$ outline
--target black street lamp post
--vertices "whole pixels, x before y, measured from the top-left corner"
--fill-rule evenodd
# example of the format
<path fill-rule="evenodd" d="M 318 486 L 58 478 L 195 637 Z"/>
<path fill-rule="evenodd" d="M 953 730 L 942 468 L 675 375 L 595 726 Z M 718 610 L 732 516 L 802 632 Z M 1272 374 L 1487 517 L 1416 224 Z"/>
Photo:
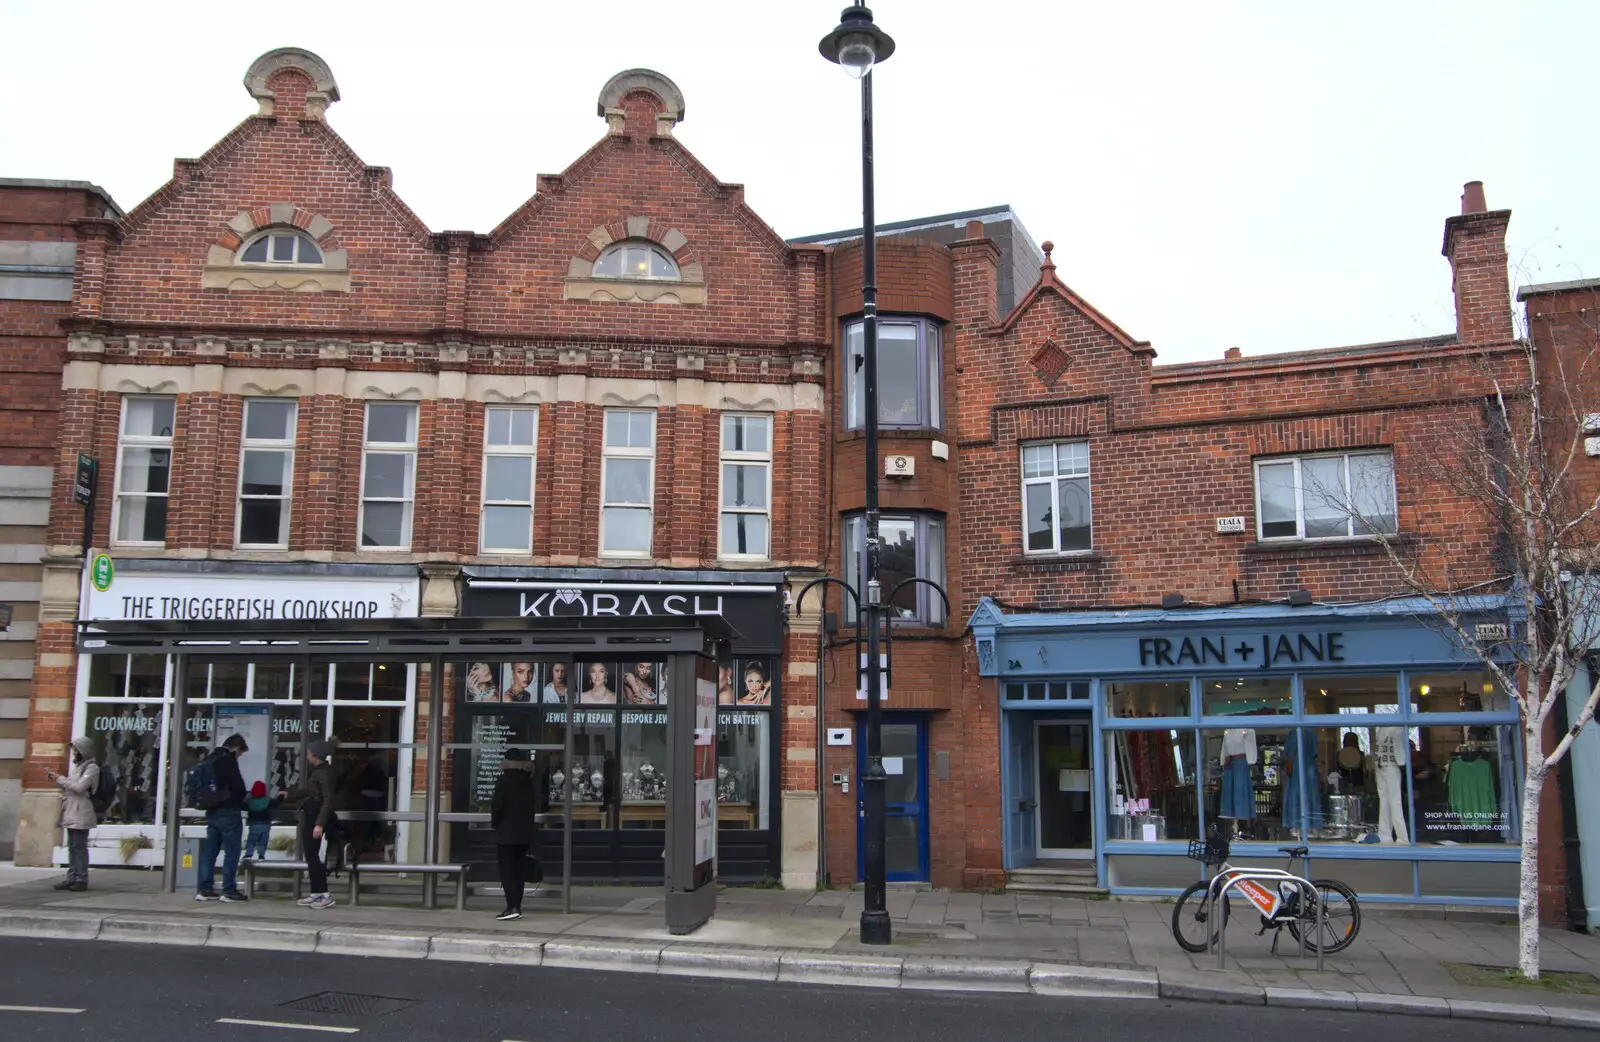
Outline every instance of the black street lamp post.
<path fill-rule="evenodd" d="M 858 4 L 843 10 L 840 25 L 819 42 L 821 56 L 837 63 L 861 83 L 862 115 L 863 226 L 863 364 L 866 479 L 864 592 L 859 608 L 867 629 L 866 671 L 867 723 L 865 776 L 861 779 L 864 814 L 865 899 L 860 928 L 862 944 L 891 944 L 891 925 L 886 903 L 885 801 L 886 775 L 882 760 L 881 729 L 881 662 L 883 611 L 879 578 L 879 487 L 874 197 L 871 70 L 893 54 L 894 40 L 874 25 L 870 9 Z"/>

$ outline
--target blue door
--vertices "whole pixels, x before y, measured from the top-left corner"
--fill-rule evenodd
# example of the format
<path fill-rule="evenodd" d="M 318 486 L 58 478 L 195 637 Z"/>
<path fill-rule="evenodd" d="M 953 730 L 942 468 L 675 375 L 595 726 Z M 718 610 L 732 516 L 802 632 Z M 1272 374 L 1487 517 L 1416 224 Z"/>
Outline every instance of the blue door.
<path fill-rule="evenodd" d="M 1034 720 L 1031 714 L 1011 712 L 1006 714 L 1007 734 L 1007 755 L 1004 767 L 1006 779 L 1006 852 L 1005 867 L 1009 869 L 1030 866 L 1036 861 L 1037 803 L 1034 741 L 1035 733 Z"/>
<path fill-rule="evenodd" d="M 925 718 L 922 714 L 884 713 L 882 720 L 882 752 L 887 779 L 885 790 L 886 814 L 886 879 L 892 882 L 929 880 L 929 856 Z M 865 879 L 864 807 L 863 794 L 858 784 L 858 878 Z M 866 761 L 866 715 L 860 714 L 857 741 L 858 754 L 857 779 L 864 777 Z"/>

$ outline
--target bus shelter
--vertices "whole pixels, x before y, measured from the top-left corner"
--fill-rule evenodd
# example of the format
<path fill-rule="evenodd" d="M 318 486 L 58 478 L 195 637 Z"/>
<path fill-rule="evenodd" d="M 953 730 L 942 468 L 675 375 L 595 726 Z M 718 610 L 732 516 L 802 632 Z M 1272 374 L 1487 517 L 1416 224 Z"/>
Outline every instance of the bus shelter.
<path fill-rule="evenodd" d="M 721 616 L 573 617 L 557 628 L 534 629 L 516 618 L 444 618 L 212 621 L 80 621 L 77 640 L 79 655 L 158 656 L 170 663 L 173 694 L 163 726 L 171 730 L 162 796 L 164 807 L 163 885 L 170 892 L 177 889 L 180 821 L 199 815 L 182 807 L 184 761 L 175 751 L 183 746 L 190 673 L 215 663 L 293 663 L 301 718 L 293 747 L 301 757 L 308 736 L 318 668 L 340 663 L 407 664 L 426 671 L 426 700 L 415 731 L 396 743 L 336 743 L 336 756 L 364 749 L 407 749 L 422 755 L 422 809 L 339 810 L 344 822 L 422 824 L 422 858 L 431 865 L 440 862 L 442 826 L 487 824 L 488 813 L 451 811 L 442 773 L 448 757 L 474 750 L 470 743 L 449 742 L 445 727 L 447 666 L 455 673 L 486 660 L 563 667 L 567 677 L 577 677 L 581 661 L 647 658 L 664 664 L 670 689 L 680 694 L 669 701 L 665 852 L 668 926 L 675 932 L 689 932 L 709 918 L 714 907 L 716 743 L 715 727 L 717 667 L 739 635 Z M 576 690 L 561 710 L 545 715 L 547 742 L 517 743 L 536 755 L 547 755 L 572 774 Z M 540 824 L 562 828 L 562 911 L 571 911 L 574 786 L 570 779 L 551 795 L 551 811 Z M 422 884 L 428 904 L 433 904 L 436 876 L 425 873 Z"/>

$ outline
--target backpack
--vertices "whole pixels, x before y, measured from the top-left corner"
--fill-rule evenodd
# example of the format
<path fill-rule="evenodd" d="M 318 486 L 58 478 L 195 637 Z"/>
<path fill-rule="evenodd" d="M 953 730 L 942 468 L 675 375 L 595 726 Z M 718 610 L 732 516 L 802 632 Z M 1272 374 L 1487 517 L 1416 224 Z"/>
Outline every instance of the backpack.
<path fill-rule="evenodd" d="M 184 805 L 192 809 L 207 811 L 217 808 L 228 799 L 229 792 L 219 785 L 215 769 L 216 753 L 214 752 L 186 771 L 184 783 Z"/>
<path fill-rule="evenodd" d="M 117 785 L 112 773 L 103 767 L 97 769 L 98 781 L 90 797 L 93 808 L 98 818 L 103 819 L 117 797 Z"/>

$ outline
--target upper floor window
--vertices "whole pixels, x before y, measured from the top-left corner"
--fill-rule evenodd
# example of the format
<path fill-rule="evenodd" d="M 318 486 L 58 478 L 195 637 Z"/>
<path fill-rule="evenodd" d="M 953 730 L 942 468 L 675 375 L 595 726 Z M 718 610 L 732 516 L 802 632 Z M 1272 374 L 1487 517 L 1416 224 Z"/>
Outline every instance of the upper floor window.
<path fill-rule="evenodd" d="M 365 549 L 405 550 L 409 548 L 412 536 L 418 421 L 418 407 L 412 402 L 369 402 L 367 406 L 363 457 L 360 546 Z"/>
<path fill-rule="evenodd" d="M 296 426 L 297 401 L 284 398 L 258 398 L 245 400 L 242 438 L 236 539 L 239 546 L 287 548 Z"/>
<path fill-rule="evenodd" d="M 937 429 L 941 422 L 942 374 L 939 325 L 931 319 L 877 319 L 877 370 L 878 420 L 880 427 Z M 858 429 L 864 426 L 865 410 L 864 366 L 865 362 L 864 325 L 858 318 L 844 325 L 845 357 L 846 428 Z"/>
<path fill-rule="evenodd" d="M 1060 553 L 1089 550 L 1091 546 L 1091 505 L 1088 443 L 1079 441 L 1026 445 L 1021 451 L 1025 550 L 1030 553 Z"/>
<path fill-rule="evenodd" d="M 893 621 L 938 625 L 944 621 L 943 604 L 937 592 L 922 583 L 913 583 L 896 590 L 905 580 L 915 577 L 929 580 L 943 587 L 945 580 L 945 545 L 943 519 L 924 514 L 880 515 L 879 577 L 881 596 L 889 607 L 888 616 Z M 844 580 L 865 603 L 866 593 L 862 577 L 865 570 L 865 517 L 858 515 L 845 519 L 844 540 Z M 854 606 L 847 600 L 845 610 L 846 620 L 853 623 L 855 618 Z"/>
<path fill-rule="evenodd" d="M 290 230 L 274 230 L 261 235 L 246 245 L 240 254 L 240 262 L 310 265 L 321 265 L 325 260 L 317 245 L 308 235 Z"/>
<path fill-rule="evenodd" d="M 606 410 L 604 417 L 601 553 L 614 555 L 649 556 L 652 547 L 655 438 L 655 415 L 654 411 Z"/>
<path fill-rule="evenodd" d="M 488 407 L 485 411 L 485 448 L 480 545 L 485 553 L 528 553 L 531 549 L 535 465 L 538 413 L 536 409 L 512 407 Z"/>
<path fill-rule="evenodd" d="M 1260 539 L 1314 539 L 1359 537 L 1397 532 L 1397 517 L 1393 459 L 1391 451 L 1384 450 L 1259 460 L 1256 464 L 1258 535 Z"/>
<path fill-rule="evenodd" d="M 664 250 L 647 242 L 627 241 L 609 246 L 593 265 L 592 273 L 596 276 L 635 279 L 680 279 L 680 272 L 675 260 Z"/>
<path fill-rule="evenodd" d="M 168 397 L 124 397 L 119 438 L 113 528 L 116 543 L 123 544 L 160 545 L 164 542 L 167 524 L 175 407 L 175 399 Z"/>
<path fill-rule="evenodd" d="M 772 468 L 772 416 L 725 414 L 722 418 L 720 548 L 721 557 L 764 558 L 769 557 L 771 472 Z"/>

